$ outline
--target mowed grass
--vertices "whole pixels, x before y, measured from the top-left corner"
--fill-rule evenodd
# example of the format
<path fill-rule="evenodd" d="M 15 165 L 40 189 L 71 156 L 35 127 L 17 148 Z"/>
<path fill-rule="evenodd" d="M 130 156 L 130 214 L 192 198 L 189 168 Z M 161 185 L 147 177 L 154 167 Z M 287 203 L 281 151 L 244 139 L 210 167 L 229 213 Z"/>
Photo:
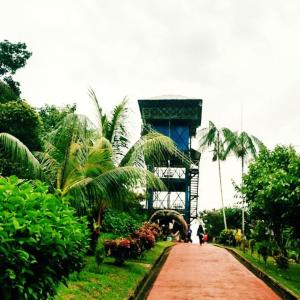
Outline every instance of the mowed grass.
<path fill-rule="evenodd" d="M 276 264 L 273 258 L 269 256 L 266 266 L 262 258 L 259 259 L 258 253 L 254 253 L 252 257 L 250 253 L 244 252 L 238 249 L 234 248 L 232 249 L 236 251 L 242 256 L 273 278 L 283 286 L 290 290 L 300 297 L 300 264 L 292 263 L 289 264 L 289 268 L 286 270 L 279 269 Z"/>
<path fill-rule="evenodd" d="M 144 253 L 140 260 L 128 260 L 121 266 L 116 266 L 112 258 L 106 258 L 103 264 L 98 267 L 94 257 L 86 257 L 86 265 L 83 271 L 78 274 L 73 272 L 68 281 L 68 287 L 61 284 L 58 289 L 58 293 L 54 300 L 67 300 L 71 299 L 78 300 L 94 299 L 111 300 L 126 299 L 133 294 L 136 287 L 154 263 L 159 257 L 165 248 L 174 244 L 171 242 L 158 242 L 154 248 Z"/>

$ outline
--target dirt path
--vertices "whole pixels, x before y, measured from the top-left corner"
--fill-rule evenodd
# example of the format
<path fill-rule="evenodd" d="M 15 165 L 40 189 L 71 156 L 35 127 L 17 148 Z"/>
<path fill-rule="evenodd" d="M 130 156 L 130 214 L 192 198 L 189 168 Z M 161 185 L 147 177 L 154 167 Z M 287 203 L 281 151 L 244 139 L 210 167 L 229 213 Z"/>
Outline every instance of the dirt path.
<path fill-rule="evenodd" d="M 182 243 L 173 247 L 168 258 L 156 280 L 152 289 L 147 299 L 149 300 L 198 299 L 215 299 L 220 300 L 224 299 L 233 300 L 237 299 L 240 300 L 271 300 L 280 299 L 264 282 L 259 279 L 240 263 L 229 253 L 224 249 L 207 244 L 200 246 L 196 244 L 186 244 Z"/>

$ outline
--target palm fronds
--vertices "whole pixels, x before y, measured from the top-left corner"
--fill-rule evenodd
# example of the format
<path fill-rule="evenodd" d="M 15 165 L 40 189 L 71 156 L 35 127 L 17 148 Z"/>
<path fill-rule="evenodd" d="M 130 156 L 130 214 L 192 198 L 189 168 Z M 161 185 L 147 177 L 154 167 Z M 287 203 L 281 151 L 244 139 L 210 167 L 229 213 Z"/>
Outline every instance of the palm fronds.
<path fill-rule="evenodd" d="M 7 133 L 0 133 L 0 145 L 4 152 L 9 155 L 12 159 L 21 163 L 28 168 L 31 173 L 37 178 L 42 179 L 43 175 L 43 171 L 39 162 L 34 156 L 31 152 L 20 140 L 13 136 Z"/>

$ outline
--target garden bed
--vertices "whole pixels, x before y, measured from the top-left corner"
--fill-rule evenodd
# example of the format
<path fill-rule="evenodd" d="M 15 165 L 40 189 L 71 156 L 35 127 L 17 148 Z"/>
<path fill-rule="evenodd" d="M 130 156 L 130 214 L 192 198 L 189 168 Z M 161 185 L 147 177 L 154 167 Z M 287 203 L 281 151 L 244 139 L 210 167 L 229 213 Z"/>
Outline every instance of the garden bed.
<path fill-rule="evenodd" d="M 55 299 L 60 300 L 72 299 L 77 300 L 96 299 L 111 300 L 126 299 L 133 298 L 133 296 L 137 295 L 137 286 L 140 291 L 147 282 L 148 275 L 157 261 L 165 250 L 174 244 L 171 242 L 157 242 L 154 248 L 145 252 L 141 258 L 137 260 L 128 260 L 121 266 L 116 266 L 112 257 L 105 258 L 104 263 L 98 267 L 94 257 L 86 257 L 86 265 L 83 271 L 78 274 L 75 273 L 70 276 L 68 283 L 68 287 L 61 285 L 58 290 L 58 294 Z"/>
<path fill-rule="evenodd" d="M 288 270 L 282 270 L 278 268 L 272 258 L 269 258 L 266 265 L 264 264 L 263 260 L 258 258 L 257 254 L 255 252 L 252 256 L 248 253 L 235 248 L 228 247 L 220 245 L 216 245 L 224 248 L 232 254 L 253 273 L 267 284 L 278 294 L 284 299 L 300 299 L 300 265 L 294 263 L 290 265 Z"/>

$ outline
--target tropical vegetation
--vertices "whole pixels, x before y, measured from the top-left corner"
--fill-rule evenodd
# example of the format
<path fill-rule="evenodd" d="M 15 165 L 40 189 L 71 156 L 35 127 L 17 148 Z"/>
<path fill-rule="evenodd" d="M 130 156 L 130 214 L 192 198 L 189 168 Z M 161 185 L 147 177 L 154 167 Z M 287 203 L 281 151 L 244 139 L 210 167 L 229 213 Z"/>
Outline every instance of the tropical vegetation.
<path fill-rule="evenodd" d="M 0 178 L 0 266 L 0 298 L 5 300 L 12 299 L 47 299 L 55 294 L 55 288 L 60 281 L 65 281 L 68 275 L 76 271 L 80 271 L 83 266 L 83 261 L 88 245 L 88 233 L 85 219 L 76 218 L 74 209 L 70 207 L 68 199 L 61 198 L 58 194 L 48 193 L 48 187 L 40 182 L 26 182 L 15 177 Z"/>

